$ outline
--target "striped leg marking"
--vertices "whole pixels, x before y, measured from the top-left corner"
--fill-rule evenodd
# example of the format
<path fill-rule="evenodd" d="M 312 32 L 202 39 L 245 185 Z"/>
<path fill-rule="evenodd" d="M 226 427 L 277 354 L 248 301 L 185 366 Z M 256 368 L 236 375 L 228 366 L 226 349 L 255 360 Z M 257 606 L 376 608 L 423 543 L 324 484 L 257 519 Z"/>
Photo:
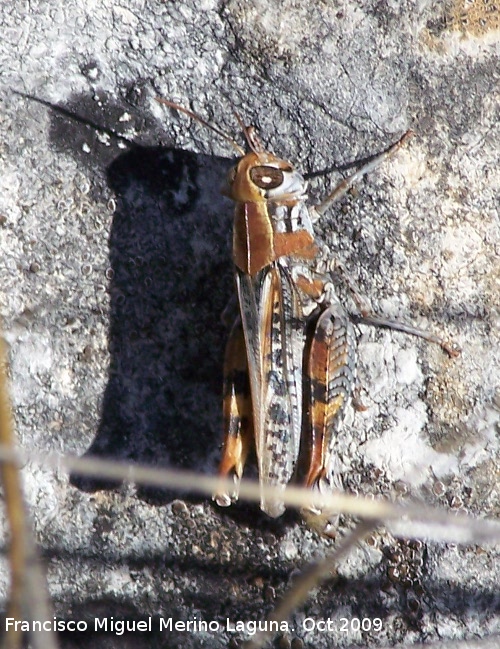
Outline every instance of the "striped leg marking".
<path fill-rule="evenodd" d="M 232 329 L 226 347 L 224 363 L 223 400 L 223 424 L 225 433 L 222 456 L 218 472 L 221 477 L 234 476 L 234 487 L 233 492 L 221 491 L 214 494 L 213 499 L 221 506 L 228 506 L 238 498 L 238 486 L 248 454 L 254 443 L 254 435 L 252 413 L 252 409 L 245 342 L 242 325 L 238 317 Z"/>
<path fill-rule="evenodd" d="M 305 484 L 309 487 L 319 486 L 324 480 L 328 481 L 334 442 L 342 421 L 346 405 L 351 397 L 355 382 L 355 337 L 348 315 L 339 304 L 331 304 L 320 316 L 316 325 L 310 345 L 309 355 L 306 368 L 309 391 L 309 434 L 310 454 Z"/>

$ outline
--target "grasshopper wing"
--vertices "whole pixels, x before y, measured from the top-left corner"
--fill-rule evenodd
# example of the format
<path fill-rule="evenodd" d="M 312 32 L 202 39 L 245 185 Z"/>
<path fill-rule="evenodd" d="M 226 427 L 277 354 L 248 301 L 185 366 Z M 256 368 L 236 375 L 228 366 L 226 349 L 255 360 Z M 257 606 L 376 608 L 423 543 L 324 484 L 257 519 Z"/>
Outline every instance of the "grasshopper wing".
<path fill-rule="evenodd" d="M 263 488 L 261 498 L 261 509 L 275 518 L 284 512 L 284 504 L 280 499 L 267 497 L 264 486 L 280 487 L 284 490 L 293 475 L 299 453 L 302 418 L 302 366 L 304 335 L 304 322 L 301 305 L 289 274 L 285 260 L 278 260 L 253 276 L 237 271 L 236 279 L 247 354 L 250 385 L 253 407 L 253 418 L 260 484 Z"/>

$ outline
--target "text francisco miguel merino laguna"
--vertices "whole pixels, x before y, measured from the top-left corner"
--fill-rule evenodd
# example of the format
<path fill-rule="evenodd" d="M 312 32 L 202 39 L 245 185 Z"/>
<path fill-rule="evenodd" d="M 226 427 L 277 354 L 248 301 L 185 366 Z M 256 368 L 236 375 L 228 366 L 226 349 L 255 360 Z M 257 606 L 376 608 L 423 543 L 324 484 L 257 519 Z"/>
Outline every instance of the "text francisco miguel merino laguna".
<path fill-rule="evenodd" d="M 113 633 L 118 636 L 128 632 L 151 632 L 154 628 L 161 631 L 210 632 L 230 631 L 243 632 L 253 636 L 257 631 L 285 632 L 290 630 L 287 622 L 265 621 L 231 621 L 228 617 L 224 622 L 199 620 L 195 617 L 191 620 L 185 621 L 175 620 L 171 618 L 149 618 L 141 620 L 127 620 L 110 618 L 94 618 L 93 623 L 85 620 L 64 620 L 55 618 L 43 621 L 20 621 L 8 616 L 5 620 L 5 631 L 38 632 L 48 631 L 61 632 L 84 632 L 88 631 Z"/>

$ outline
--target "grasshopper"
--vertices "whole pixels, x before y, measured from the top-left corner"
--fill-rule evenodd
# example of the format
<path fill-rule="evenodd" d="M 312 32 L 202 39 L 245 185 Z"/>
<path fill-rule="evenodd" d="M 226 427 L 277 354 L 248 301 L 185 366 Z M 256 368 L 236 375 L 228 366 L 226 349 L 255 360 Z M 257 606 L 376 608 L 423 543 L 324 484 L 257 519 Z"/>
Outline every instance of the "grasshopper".
<path fill-rule="evenodd" d="M 298 479 L 310 489 L 322 491 L 331 489 L 335 480 L 331 473 L 333 446 L 347 406 L 352 397 L 356 379 L 356 340 L 353 321 L 388 327 L 421 337 L 440 345 L 453 357 L 458 353 L 454 346 L 429 332 L 374 315 L 348 278 L 348 283 L 360 312 L 354 319 L 339 301 L 332 277 L 315 269 L 319 248 L 313 232 L 313 223 L 361 177 L 397 151 L 412 136 L 409 131 L 397 142 L 343 181 L 317 206 L 306 206 L 307 181 L 291 163 L 266 150 L 253 127 L 245 126 L 237 114 L 249 151 L 245 151 L 221 130 L 185 108 L 167 100 L 157 100 L 193 118 L 228 140 L 241 156 L 229 173 L 223 193 L 234 201 L 233 251 L 234 273 L 239 310 L 227 343 L 224 362 L 223 418 L 224 440 L 219 476 L 233 478 L 234 487 L 230 492 L 222 490 L 213 496 L 219 506 L 228 506 L 238 498 L 238 486 L 249 453 L 255 448 L 261 489 L 261 509 L 272 517 L 279 517 L 285 510 L 282 498 L 266 494 L 267 485 L 283 491 L 290 482 Z"/>

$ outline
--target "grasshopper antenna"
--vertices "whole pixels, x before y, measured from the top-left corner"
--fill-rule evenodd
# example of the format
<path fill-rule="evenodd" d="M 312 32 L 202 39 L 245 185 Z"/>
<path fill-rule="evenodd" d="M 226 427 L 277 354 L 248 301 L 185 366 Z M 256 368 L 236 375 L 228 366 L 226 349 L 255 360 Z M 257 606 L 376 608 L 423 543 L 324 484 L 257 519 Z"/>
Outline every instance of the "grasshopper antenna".
<path fill-rule="evenodd" d="M 265 152 L 265 148 L 257 135 L 255 128 L 252 126 L 246 126 L 243 121 L 240 115 L 235 111 L 233 112 L 248 144 L 250 149 L 256 154 L 258 155 Z"/>
<path fill-rule="evenodd" d="M 239 155 L 244 156 L 245 152 L 233 139 L 217 127 L 213 125 L 195 113 L 187 109 L 180 105 L 165 99 L 156 96 L 156 101 L 185 114 L 195 121 L 197 121 L 206 127 L 210 129 L 228 141 L 239 154 Z M 240 120 L 239 116 L 237 120 Z"/>

